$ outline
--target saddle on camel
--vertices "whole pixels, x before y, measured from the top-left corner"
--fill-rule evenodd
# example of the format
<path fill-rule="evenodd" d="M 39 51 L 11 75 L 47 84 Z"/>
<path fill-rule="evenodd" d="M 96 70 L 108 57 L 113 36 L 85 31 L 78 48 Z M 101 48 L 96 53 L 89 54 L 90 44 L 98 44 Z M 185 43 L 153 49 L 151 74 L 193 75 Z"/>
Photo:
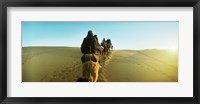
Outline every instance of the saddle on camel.
<path fill-rule="evenodd" d="M 92 31 L 90 30 L 87 35 L 84 39 L 81 46 L 81 51 L 83 55 L 81 58 L 82 64 L 83 77 L 78 79 L 78 81 L 82 81 L 85 82 L 87 81 L 92 82 L 96 82 L 98 78 L 98 72 L 100 67 L 99 60 L 99 55 L 97 54 L 98 52 L 98 43 L 96 37 L 94 37 Z"/>

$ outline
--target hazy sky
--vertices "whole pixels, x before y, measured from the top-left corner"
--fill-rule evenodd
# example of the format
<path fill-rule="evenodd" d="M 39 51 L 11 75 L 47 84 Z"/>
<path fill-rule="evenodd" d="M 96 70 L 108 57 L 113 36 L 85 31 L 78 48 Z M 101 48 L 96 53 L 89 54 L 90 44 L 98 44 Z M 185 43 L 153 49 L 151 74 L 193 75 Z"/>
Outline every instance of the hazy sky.
<path fill-rule="evenodd" d="M 178 32 L 179 34 L 178 26 L 179 28 L 178 22 L 22 22 L 22 45 L 23 47 L 30 46 L 63 46 L 80 47 L 84 37 L 87 35 L 88 30 L 92 30 L 94 34 L 97 34 L 100 44 L 102 40 L 104 38 L 108 39 L 109 37 L 113 43 L 114 49 L 130 49 L 134 50 L 143 49 L 168 49 L 174 47 L 178 47 Z"/>

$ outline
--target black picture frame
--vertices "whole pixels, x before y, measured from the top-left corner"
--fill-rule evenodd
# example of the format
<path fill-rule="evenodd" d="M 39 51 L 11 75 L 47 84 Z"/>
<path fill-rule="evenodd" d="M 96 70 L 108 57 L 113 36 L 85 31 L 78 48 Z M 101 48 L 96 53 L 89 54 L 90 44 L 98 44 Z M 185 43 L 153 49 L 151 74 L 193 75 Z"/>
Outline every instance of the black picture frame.
<path fill-rule="evenodd" d="M 199 87 L 200 82 L 199 59 L 200 59 L 199 52 L 200 36 L 199 38 L 200 30 L 200 0 L 1 0 L 0 3 L 0 24 L 1 22 L 0 29 L 0 84 L 0 100 L 1 104 L 31 104 L 35 103 L 40 104 L 47 103 L 45 104 L 50 104 L 54 103 L 59 104 L 65 103 L 72 104 L 86 103 L 84 104 L 103 103 L 118 103 L 123 104 L 121 103 L 130 104 L 134 103 L 143 104 L 161 104 L 159 103 L 166 104 L 199 104 L 199 96 L 200 92 Z M 118 98 L 111 97 L 105 98 L 107 97 L 89 98 L 80 97 L 76 97 L 64 98 L 66 97 L 59 98 L 55 97 L 51 98 L 44 98 L 36 97 L 38 98 L 22 97 L 7 97 L 7 41 L 7 7 L 88 7 L 93 7 L 193 7 L 193 32 L 194 30 L 193 39 L 193 54 L 194 52 L 193 59 L 193 81 L 194 86 L 193 91 L 194 94 L 193 97 L 137 97 L 130 97 L 126 98 L 116 97 Z"/>

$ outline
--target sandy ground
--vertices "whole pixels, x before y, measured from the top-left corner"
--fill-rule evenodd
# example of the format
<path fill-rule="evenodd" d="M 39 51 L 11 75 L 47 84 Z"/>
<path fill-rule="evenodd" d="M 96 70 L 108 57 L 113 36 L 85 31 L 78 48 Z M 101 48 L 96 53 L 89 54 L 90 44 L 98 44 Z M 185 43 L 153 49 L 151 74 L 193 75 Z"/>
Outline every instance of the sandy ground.
<path fill-rule="evenodd" d="M 177 53 L 161 50 L 151 50 L 135 51 L 125 50 L 123 51 L 114 51 L 107 61 L 107 63 L 104 67 L 103 72 L 104 80 L 108 82 L 177 82 L 178 80 L 178 58 Z"/>
<path fill-rule="evenodd" d="M 144 50 L 140 51 L 124 50 L 116 50 L 111 53 L 108 57 L 102 57 L 101 64 L 102 62 L 103 68 L 99 72 L 98 82 L 174 82 L 178 81 L 178 60 L 177 53 L 172 53 L 167 51 L 157 50 Z M 22 81 L 25 82 L 75 82 L 82 74 L 81 68 L 82 64 L 80 60 L 81 55 L 80 48 L 66 47 L 27 47 L 23 49 L 22 62 Z"/>
<path fill-rule="evenodd" d="M 73 82 L 77 80 L 82 74 L 81 68 L 82 64 L 80 60 L 81 55 L 80 48 L 54 47 L 30 47 L 26 48 L 23 48 L 22 68 L 22 81 L 25 82 Z"/>

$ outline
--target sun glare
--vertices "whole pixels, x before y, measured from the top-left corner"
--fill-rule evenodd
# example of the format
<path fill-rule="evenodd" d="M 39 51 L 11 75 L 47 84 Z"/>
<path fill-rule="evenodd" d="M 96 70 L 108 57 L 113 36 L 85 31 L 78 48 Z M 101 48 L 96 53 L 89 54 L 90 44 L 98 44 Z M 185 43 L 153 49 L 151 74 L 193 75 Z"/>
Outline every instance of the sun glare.
<path fill-rule="evenodd" d="M 171 52 L 175 52 L 179 49 L 175 46 L 171 46 L 168 50 Z"/>

